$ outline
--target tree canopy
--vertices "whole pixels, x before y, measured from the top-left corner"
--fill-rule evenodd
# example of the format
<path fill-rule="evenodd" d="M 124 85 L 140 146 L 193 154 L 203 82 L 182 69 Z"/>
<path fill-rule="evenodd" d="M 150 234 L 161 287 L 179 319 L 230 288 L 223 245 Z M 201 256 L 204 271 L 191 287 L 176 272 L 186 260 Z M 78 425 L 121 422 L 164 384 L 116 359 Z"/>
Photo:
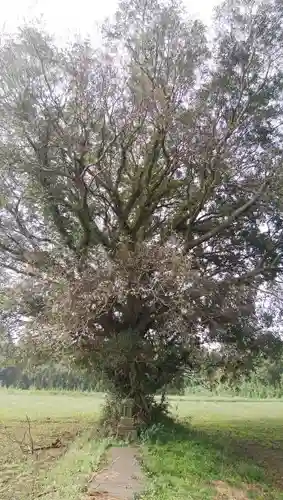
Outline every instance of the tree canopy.
<path fill-rule="evenodd" d="M 103 43 L 98 49 L 87 40 L 77 41 L 62 48 L 42 29 L 27 25 L 2 43 L 0 50 L 0 158 L 1 175 L 0 264 L 6 277 L 3 286 L 19 314 L 34 315 L 42 325 L 29 335 L 35 345 L 45 345 L 53 354 L 63 350 L 89 368 L 99 367 L 111 384 L 111 390 L 120 395 L 134 397 L 137 406 L 147 413 L 150 396 L 169 383 L 183 368 L 197 365 L 203 342 L 219 342 L 235 361 L 270 344 L 270 337 L 262 332 L 256 309 L 258 288 L 274 282 L 282 273 L 282 177 L 283 5 L 281 1 L 227 0 L 215 11 L 213 38 L 201 21 L 189 19 L 181 4 L 175 0 L 161 1 L 121 1 L 114 20 L 102 27 Z"/>

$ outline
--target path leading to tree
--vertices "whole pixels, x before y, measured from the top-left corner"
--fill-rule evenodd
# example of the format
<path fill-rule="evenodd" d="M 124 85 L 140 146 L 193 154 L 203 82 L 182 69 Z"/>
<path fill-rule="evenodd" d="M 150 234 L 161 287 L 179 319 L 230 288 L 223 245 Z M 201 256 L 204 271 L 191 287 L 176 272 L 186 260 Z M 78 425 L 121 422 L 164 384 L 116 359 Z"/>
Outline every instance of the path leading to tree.
<path fill-rule="evenodd" d="M 87 498 L 94 500 L 133 500 L 137 494 L 141 493 L 144 488 L 144 477 L 138 459 L 138 449 L 134 447 L 112 447 L 107 454 L 107 464 L 102 470 L 98 472 L 92 480 L 88 489 Z"/>

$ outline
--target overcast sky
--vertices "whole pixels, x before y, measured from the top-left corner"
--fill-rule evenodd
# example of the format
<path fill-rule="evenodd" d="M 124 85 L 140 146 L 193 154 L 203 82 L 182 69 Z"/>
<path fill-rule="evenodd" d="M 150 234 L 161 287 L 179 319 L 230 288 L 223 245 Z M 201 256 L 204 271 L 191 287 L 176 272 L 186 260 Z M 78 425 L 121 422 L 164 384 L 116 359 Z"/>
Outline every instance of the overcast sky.
<path fill-rule="evenodd" d="M 48 29 L 58 37 L 65 39 L 71 37 L 75 34 L 90 34 L 95 28 L 95 23 L 101 21 L 106 17 L 114 13 L 119 0 L 2 0 L 1 5 L 1 20 L 2 30 L 10 32 L 15 30 L 19 24 L 29 20 L 42 17 Z M 205 22 L 209 22 L 213 7 L 220 0 L 184 0 L 185 4 L 191 12 L 199 17 Z"/>

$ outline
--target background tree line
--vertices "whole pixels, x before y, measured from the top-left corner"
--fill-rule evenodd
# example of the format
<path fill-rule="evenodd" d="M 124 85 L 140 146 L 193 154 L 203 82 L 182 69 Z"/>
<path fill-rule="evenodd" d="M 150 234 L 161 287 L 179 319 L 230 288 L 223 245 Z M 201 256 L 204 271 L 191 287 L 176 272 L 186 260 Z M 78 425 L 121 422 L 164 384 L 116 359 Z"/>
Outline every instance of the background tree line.
<path fill-rule="evenodd" d="M 203 393 L 222 395 L 237 395 L 245 397 L 258 397 L 262 398 L 277 397 L 283 397 L 283 356 L 258 359 L 254 364 L 253 369 L 246 373 L 241 373 L 236 380 L 234 371 L 229 374 L 221 365 L 221 356 L 218 351 L 204 353 L 202 365 L 198 369 L 182 374 L 174 379 L 167 388 L 167 393 L 178 395 Z M 99 373 L 83 370 L 66 364 L 63 360 L 55 362 L 51 361 L 39 364 L 32 364 L 28 358 L 22 356 L 21 345 L 17 345 L 8 333 L 2 330 L 0 338 L 0 384 L 4 387 L 11 387 L 23 389 L 37 389 L 103 392 L 107 390 L 107 385 Z"/>

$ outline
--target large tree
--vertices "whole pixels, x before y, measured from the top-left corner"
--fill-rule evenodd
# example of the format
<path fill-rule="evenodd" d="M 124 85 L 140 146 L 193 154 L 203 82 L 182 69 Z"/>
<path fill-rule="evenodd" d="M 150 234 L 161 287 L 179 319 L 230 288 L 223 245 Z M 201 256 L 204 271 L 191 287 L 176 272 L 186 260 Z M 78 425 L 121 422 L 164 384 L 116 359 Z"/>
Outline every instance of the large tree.
<path fill-rule="evenodd" d="M 51 348 L 53 353 L 63 350 L 90 369 L 100 369 L 115 395 L 134 398 L 136 411 L 149 416 L 153 395 L 172 381 L 184 368 L 196 364 L 203 342 L 217 341 L 236 359 L 261 347 L 263 343 L 256 319 L 257 288 L 273 282 L 282 270 L 282 177 L 283 3 L 276 0 L 260 2 L 245 0 L 226 1 L 215 13 L 213 37 L 208 39 L 207 30 L 200 21 L 190 20 L 177 1 L 134 0 L 120 3 L 114 22 L 107 22 L 103 28 L 103 45 L 96 49 L 89 41 L 76 42 L 62 49 L 41 29 L 22 27 L 17 36 L 3 41 L 0 52 L 0 155 L 1 175 L 0 262 L 11 287 L 21 313 L 36 315 L 43 325 L 31 336 L 34 343 Z"/>

